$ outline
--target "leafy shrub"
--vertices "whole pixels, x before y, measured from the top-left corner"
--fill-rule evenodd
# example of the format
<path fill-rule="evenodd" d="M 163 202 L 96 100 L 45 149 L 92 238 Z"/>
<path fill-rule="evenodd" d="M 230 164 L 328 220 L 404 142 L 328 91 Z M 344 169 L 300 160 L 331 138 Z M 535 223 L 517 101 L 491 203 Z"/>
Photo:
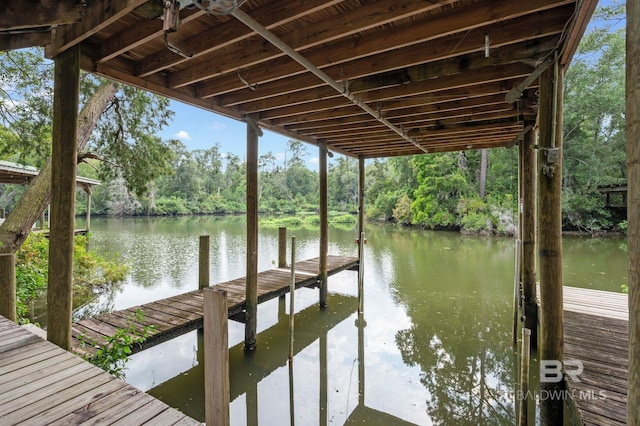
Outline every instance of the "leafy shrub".
<path fill-rule="evenodd" d="M 16 293 L 17 315 L 21 322 L 27 322 L 31 303 L 43 295 L 47 286 L 48 274 L 49 241 L 44 235 L 37 233 L 31 233 L 16 254 Z M 113 284 L 120 282 L 125 278 L 128 271 L 128 266 L 120 262 L 108 261 L 87 250 L 87 236 L 77 235 L 74 240 L 74 258 L 73 287 L 74 297 L 79 298 L 93 297 L 95 293 Z"/>
<path fill-rule="evenodd" d="M 125 328 L 118 328 L 116 333 L 111 336 L 103 336 L 104 342 L 101 343 L 82 335 L 80 336 L 81 346 L 84 349 L 88 345 L 95 349 L 95 353 L 85 352 L 83 358 L 118 378 L 124 378 L 124 372 L 133 348 L 136 345 L 142 345 L 155 329 L 153 326 L 136 327 L 136 322 L 141 323 L 144 318 L 143 310 L 139 309 L 132 316 L 127 319 Z"/>

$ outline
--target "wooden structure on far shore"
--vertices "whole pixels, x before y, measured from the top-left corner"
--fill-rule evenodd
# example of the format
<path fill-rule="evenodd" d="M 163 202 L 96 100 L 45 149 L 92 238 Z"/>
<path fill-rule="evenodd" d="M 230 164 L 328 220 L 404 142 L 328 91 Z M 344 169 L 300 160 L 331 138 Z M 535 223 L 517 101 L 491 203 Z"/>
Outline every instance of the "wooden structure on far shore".
<path fill-rule="evenodd" d="M 34 167 L 6 161 L 0 159 L 0 183 L 7 183 L 24 185 L 28 185 L 38 174 L 39 170 Z M 80 176 L 76 176 L 76 185 L 84 190 L 87 195 L 86 214 L 86 226 L 84 230 L 74 230 L 75 234 L 87 233 L 90 229 L 92 188 L 97 185 L 101 185 L 101 181 Z M 44 213 L 41 218 L 40 229 L 46 228 L 44 221 Z M 2 216 L 0 219 L 5 219 Z"/>
<path fill-rule="evenodd" d="M 132 349 L 137 352 L 193 330 L 202 328 L 204 310 L 202 289 L 141 305 L 80 321 L 74 324 L 72 330 L 72 345 L 75 351 L 81 353 L 92 349 L 87 345 L 82 346 L 82 340 L 103 343 L 105 338 L 116 333 L 118 328 L 126 328 L 128 323 L 134 323 L 137 327 L 154 326 L 149 336 L 142 346 L 136 346 Z M 289 290 L 291 275 L 289 268 L 278 268 L 257 273 L 258 288 L 257 301 L 261 303 L 286 294 Z M 246 308 L 245 277 L 211 286 L 227 292 L 228 315 L 230 319 L 244 322 Z M 321 278 L 319 272 L 319 258 L 295 262 L 296 288 L 317 286 Z M 352 270 L 358 266 L 358 259 L 354 257 L 327 256 L 327 277 L 345 270 Z M 138 310 L 145 314 L 140 321 L 133 321 Z"/>
<path fill-rule="evenodd" d="M 7 426 L 20 424 L 75 425 L 119 424 L 130 426 L 146 424 L 186 426 L 202 424 L 149 395 L 108 374 L 99 368 L 64 350 L 0 316 L 0 424 Z"/>

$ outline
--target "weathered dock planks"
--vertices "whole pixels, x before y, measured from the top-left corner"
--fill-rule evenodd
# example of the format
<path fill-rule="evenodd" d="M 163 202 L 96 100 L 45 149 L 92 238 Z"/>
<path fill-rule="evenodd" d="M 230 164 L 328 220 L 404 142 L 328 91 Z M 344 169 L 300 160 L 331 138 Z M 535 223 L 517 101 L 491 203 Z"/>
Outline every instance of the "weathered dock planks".
<path fill-rule="evenodd" d="M 195 290 L 190 292 L 119 311 L 80 321 L 73 325 L 72 334 L 72 345 L 78 353 L 91 352 L 91 345 L 82 345 L 83 341 L 103 343 L 105 338 L 117 332 L 118 328 L 124 328 L 132 323 L 140 330 L 149 326 L 153 327 L 143 345 L 134 347 L 132 351 L 136 352 L 168 340 L 185 333 L 202 327 L 203 319 L 203 290 Z M 258 273 L 258 304 L 288 293 L 291 276 L 290 270 L 286 268 L 277 268 Z M 227 292 L 228 316 L 240 319 L 245 308 L 245 277 L 214 285 Z M 319 258 L 296 262 L 295 269 L 296 288 L 316 286 L 319 278 Z M 358 259 L 354 257 L 328 256 L 327 261 L 328 276 L 357 267 Z M 141 320 L 135 320 L 135 313 L 139 310 L 145 314 Z"/>
<path fill-rule="evenodd" d="M 81 359 L 0 316 L 0 425 L 71 425 L 112 424 L 135 425 L 152 424 L 175 425 L 200 425 L 200 423 Z"/>
<path fill-rule="evenodd" d="M 628 298 L 626 294 L 570 287 L 564 286 L 564 348 L 565 360 L 579 360 L 585 368 L 578 377 L 580 381 L 567 380 L 567 389 L 582 424 L 604 426 L 626 424 L 628 357 Z"/>

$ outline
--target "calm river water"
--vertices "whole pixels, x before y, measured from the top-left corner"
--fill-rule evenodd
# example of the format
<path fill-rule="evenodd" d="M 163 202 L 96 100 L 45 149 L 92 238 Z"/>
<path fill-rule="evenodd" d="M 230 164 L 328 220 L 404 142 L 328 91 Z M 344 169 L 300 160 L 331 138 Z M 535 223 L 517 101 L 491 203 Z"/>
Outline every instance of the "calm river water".
<path fill-rule="evenodd" d="M 513 240 L 509 238 L 487 238 L 368 224 L 365 257 L 365 321 L 357 320 L 357 272 L 346 271 L 329 278 L 329 309 L 318 309 L 318 290 L 304 289 L 296 293 L 296 353 L 293 363 L 287 364 L 287 327 L 288 297 L 286 310 L 277 299 L 258 306 L 258 349 L 250 357 L 242 351 L 244 325 L 230 321 L 231 425 L 333 424 L 426 425 L 514 424 L 514 391 L 517 361 L 512 344 Z M 93 219 L 90 248 L 106 256 L 117 256 L 132 267 L 126 282 L 118 289 L 76 312 L 78 316 L 134 306 L 197 288 L 198 235 L 211 235 L 211 283 L 221 282 L 245 275 L 245 221 L 237 217 L 183 217 L 179 218 Z M 198 420 L 204 420 L 203 395 L 202 339 L 196 331 L 134 355 L 128 365 L 126 380 Z M 621 239 L 596 239 L 564 238 L 564 284 L 616 291 L 626 282 L 626 258 Z M 273 267 L 277 259 L 277 229 L 259 229 L 259 270 Z M 298 260 L 316 257 L 319 248 L 318 229 L 289 229 L 288 237 L 296 235 Z M 330 254 L 356 256 L 355 231 L 330 227 Z"/>

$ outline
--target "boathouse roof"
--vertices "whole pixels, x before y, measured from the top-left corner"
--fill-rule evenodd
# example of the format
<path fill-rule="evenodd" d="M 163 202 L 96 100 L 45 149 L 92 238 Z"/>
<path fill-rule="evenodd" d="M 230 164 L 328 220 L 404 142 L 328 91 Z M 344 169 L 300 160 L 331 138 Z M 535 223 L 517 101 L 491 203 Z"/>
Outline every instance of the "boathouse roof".
<path fill-rule="evenodd" d="M 179 22 L 163 9 L 163 1 L 143 0 L 88 1 L 84 7 L 76 0 L 60 0 L 55 8 L 35 7 L 33 2 L 12 1 L 0 20 L 0 49 L 45 44 L 48 58 L 77 43 L 82 47 L 82 69 L 136 86 L 233 118 L 255 117 L 260 127 L 312 144 L 326 143 L 328 149 L 351 156 L 369 158 L 508 146 L 517 142 L 537 113 L 536 76 L 558 54 L 561 65 L 569 63 L 595 7 L 597 0 L 480 0 L 374 0 L 195 0 L 173 2 Z M 309 66 L 323 74 L 311 73 Z"/>

